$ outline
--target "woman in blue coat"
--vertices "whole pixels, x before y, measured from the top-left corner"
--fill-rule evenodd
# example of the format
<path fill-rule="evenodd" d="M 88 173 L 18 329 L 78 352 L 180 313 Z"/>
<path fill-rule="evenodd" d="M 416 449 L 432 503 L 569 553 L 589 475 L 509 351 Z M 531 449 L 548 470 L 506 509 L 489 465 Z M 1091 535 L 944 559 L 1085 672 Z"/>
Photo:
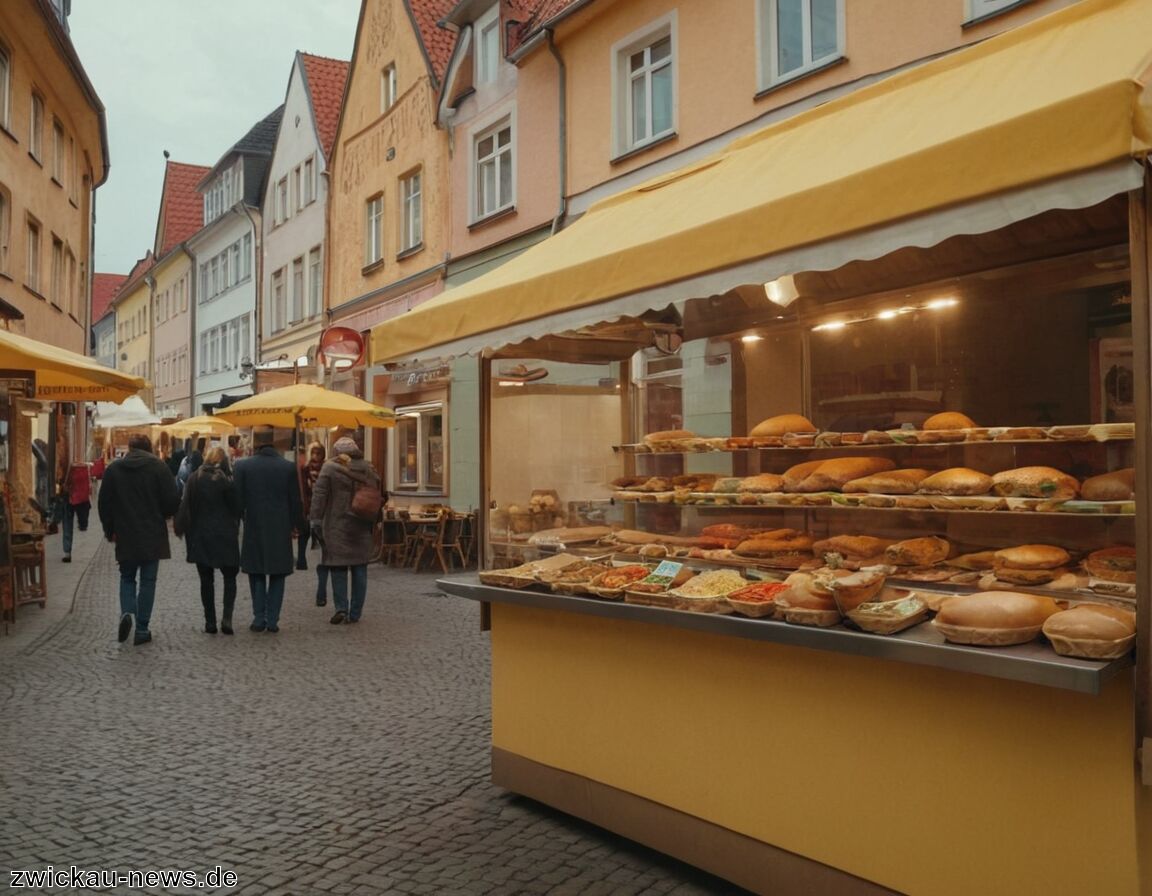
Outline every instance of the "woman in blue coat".
<path fill-rule="evenodd" d="M 219 568 L 223 577 L 223 602 L 219 630 L 228 635 L 233 634 L 232 620 L 237 588 L 236 582 L 240 564 L 239 535 L 240 503 L 232 478 L 227 469 L 227 455 L 222 447 L 213 447 L 208 451 L 204 461 L 188 478 L 174 525 L 175 534 L 185 537 L 187 561 L 196 565 L 200 580 L 200 596 L 204 611 L 205 633 L 217 633 L 217 617 L 215 601 L 215 571 Z"/>

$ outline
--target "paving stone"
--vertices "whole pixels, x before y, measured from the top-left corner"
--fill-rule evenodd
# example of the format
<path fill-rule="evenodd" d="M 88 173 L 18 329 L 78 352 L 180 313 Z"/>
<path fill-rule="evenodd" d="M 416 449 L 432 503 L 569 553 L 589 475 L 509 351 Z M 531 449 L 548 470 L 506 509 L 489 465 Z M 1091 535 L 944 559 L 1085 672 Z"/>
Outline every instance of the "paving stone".
<path fill-rule="evenodd" d="M 241 575 L 234 637 L 203 634 L 195 566 L 183 562 L 183 543 L 172 540 L 175 559 L 161 563 L 150 645 L 116 642 L 118 576 L 112 549 L 90 531 L 78 537 L 70 566 L 49 559 L 49 605 L 22 609 L 12 636 L 0 636 L 0 717 L 12 723 L 0 726 L 5 813 L 0 819 L 0 870 L 70 866 L 102 870 L 182 869 L 202 874 L 218 866 L 238 874 L 238 885 L 226 892 L 252 896 L 317 892 L 331 896 L 398 893 L 463 896 L 524 893 L 703 896 L 741 892 L 723 881 L 539 804 L 501 791 L 489 782 L 490 712 L 488 638 L 478 631 L 477 605 L 436 592 L 433 576 L 372 565 L 365 616 L 357 626 L 329 626 L 330 609 L 314 606 L 315 571 L 289 576 L 280 633 L 251 633 L 247 580 Z"/>

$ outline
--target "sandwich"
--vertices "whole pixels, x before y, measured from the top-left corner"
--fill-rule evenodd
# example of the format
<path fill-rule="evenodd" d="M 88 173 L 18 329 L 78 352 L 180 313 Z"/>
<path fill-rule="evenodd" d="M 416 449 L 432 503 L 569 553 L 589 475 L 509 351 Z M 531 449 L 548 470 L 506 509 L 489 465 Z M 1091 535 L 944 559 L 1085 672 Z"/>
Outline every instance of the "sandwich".
<path fill-rule="evenodd" d="M 1082 563 L 1084 569 L 1091 577 L 1108 582 L 1129 585 L 1135 584 L 1137 559 L 1135 549 L 1130 546 L 1114 546 L 1091 552 Z"/>
<path fill-rule="evenodd" d="M 862 567 L 884 563 L 884 553 L 886 548 L 895 542 L 891 539 L 887 539 L 865 535 L 839 535 L 817 541 L 812 546 L 812 550 L 817 558 L 822 558 L 830 565 L 837 565 L 850 569 L 858 569 Z"/>
<path fill-rule="evenodd" d="M 1003 471 L 992 475 L 992 490 L 995 494 L 1007 497 L 1033 497 L 1056 501 L 1064 501 L 1076 498 L 1079 492 L 1080 484 L 1075 478 L 1052 467 L 1040 466 L 1030 466 Z"/>
<path fill-rule="evenodd" d="M 785 473 L 785 490 L 806 493 L 825 491 L 838 491 L 846 482 L 895 468 L 895 463 L 889 459 L 881 457 L 844 457 L 822 461 L 802 479 L 790 487 Z"/>
<path fill-rule="evenodd" d="M 842 618 L 830 588 L 828 580 L 817 581 L 810 573 L 796 572 L 788 576 L 784 584 L 789 586 L 776 597 L 777 615 L 782 617 L 789 623 L 824 627 L 837 624 Z"/>
<path fill-rule="evenodd" d="M 914 494 L 922 481 L 930 474 L 927 470 L 910 468 L 889 470 L 846 481 L 841 488 L 844 493 L 858 493 L 900 495 Z"/>
<path fill-rule="evenodd" d="M 792 529 L 778 529 L 760 533 L 739 543 L 732 551 L 738 557 L 754 559 L 761 565 L 774 568 L 795 569 L 813 560 L 812 549 L 813 539 L 806 534 Z"/>
<path fill-rule="evenodd" d="M 950 543 L 941 537 L 927 536 L 895 542 L 885 549 L 886 562 L 900 567 L 913 567 L 930 566 L 947 558 L 950 551 Z"/>
<path fill-rule="evenodd" d="M 1027 544 L 996 551 L 994 555 L 993 571 L 997 580 L 1018 585 L 1040 585 L 1049 583 L 1065 573 L 1064 567 L 1070 560 L 1068 552 L 1059 546 L 1040 544 Z"/>
<path fill-rule="evenodd" d="M 926 477 L 920 482 L 917 492 L 921 494 L 928 494 L 958 496 L 975 496 L 987 494 L 993 487 L 993 477 L 979 471 L 964 467 L 957 467 L 943 470 Z"/>

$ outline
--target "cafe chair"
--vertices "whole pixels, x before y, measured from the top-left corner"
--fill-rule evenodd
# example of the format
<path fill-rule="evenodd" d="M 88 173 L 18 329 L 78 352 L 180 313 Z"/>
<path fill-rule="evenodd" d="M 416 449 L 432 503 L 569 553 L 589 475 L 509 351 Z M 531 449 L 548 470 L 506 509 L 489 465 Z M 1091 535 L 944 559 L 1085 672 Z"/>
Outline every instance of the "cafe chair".
<path fill-rule="evenodd" d="M 403 519 L 385 518 L 380 525 L 380 543 L 376 558 L 382 563 L 389 565 L 400 565 L 404 563 L 407 552 L 408 544 Z"/>

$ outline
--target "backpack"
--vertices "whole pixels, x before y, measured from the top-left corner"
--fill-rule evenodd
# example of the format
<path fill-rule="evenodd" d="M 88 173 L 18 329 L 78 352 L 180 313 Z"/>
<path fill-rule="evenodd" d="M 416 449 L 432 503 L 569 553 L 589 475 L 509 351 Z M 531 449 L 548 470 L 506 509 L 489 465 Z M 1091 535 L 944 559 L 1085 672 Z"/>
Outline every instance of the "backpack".
<path fill-rule="evenodd" d="M 359 483 L 356 487 L 349 506 L 350 513 L 358 518 L 368 522 L 374 522 L 379 519 L 384 502 L 384 498 L 379 489 L 368 480 L 349 474 L 353 480 Z"/>

